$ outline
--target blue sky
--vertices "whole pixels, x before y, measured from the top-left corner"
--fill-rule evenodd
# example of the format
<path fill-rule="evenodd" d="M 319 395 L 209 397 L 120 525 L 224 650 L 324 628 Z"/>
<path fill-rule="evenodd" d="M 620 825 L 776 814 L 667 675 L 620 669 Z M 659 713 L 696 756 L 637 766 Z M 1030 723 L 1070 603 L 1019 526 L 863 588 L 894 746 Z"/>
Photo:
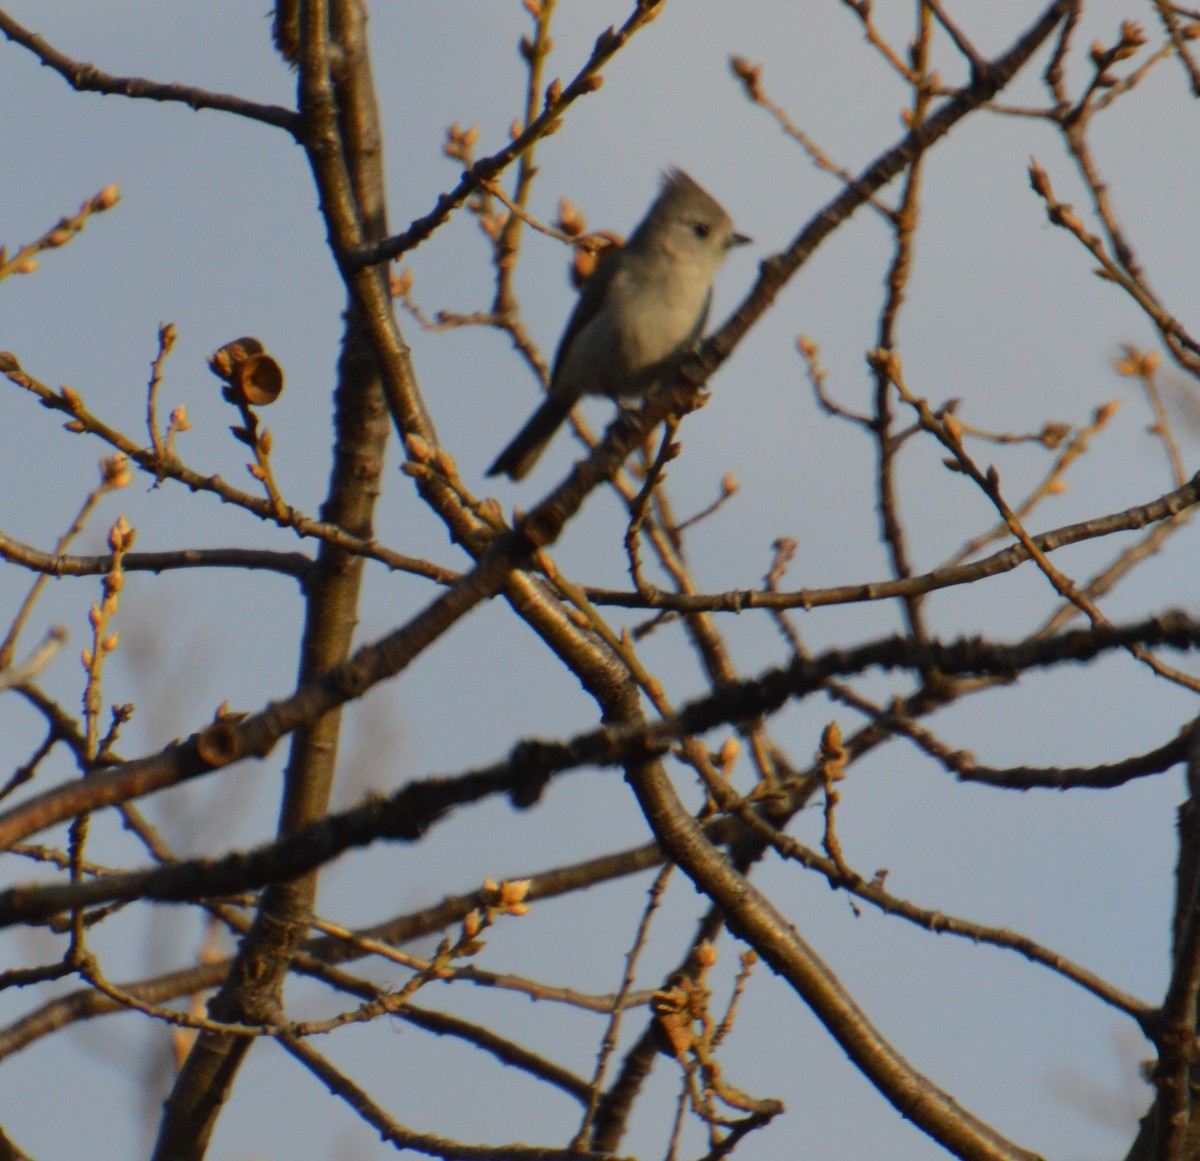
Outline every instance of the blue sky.
<path fill-rule="evenodd" d="M 330 397 L 343 303 L 302 150 L 278 130 L 184 107 L 77 94 L 17 46 L 0 43 L 0 239 L 14 248 L 112 182 L 123 200 L 35 273 L 4 285 L 0 340 L 37 379 L 77 388 L 94 412 L 139 439 L 158 325 L 171 320 L 180 333 L 160 390 L 163 410 L 186 404 L 193 427 L 178 448 L 190 465 L 253 488 L 206 356 L 237 335 L 257 334 L 287 369 L 287 392 L 268 412 L 277 476 L 288 502 L 315 514 L 329 476 Z M 1083 424 L 1105 400 L 1123 398 L 1122 411 L 1031 523 L 1038 531 L 1149 501 L 1171 485 L 1135 384 L 1111 371 L 1120 344 L 1155 345 L 1150 326 L 1043 212 L 1025 172 L 1036 153 L 1062 198 L 1086 212 L 1087 199 L 1054 132 L 1039 122 L 976 114 L 928 158 L 923 221 L 899 342 L 909 386 L 935 403 L 960 397 L 963 421 L 991 430 L 1034 431 L 1047 419 Z M 713 322 L 724 320 L 750 290 L 759 262 L 784 247 L 837 190 L 742 92 L 727 67 L 732 52 L 763 65 L 763 86 L 840 163 L 857 172 L 900 136 L 903 93 L 843 6 L 674 0 L 540 148 L 531 213 L 549 221 L 567 196 L 595 227 L 629 231 L 670 164 L 688 169 L 756 240 L 733 254 L 719 278 Z M 856 767 L 843 788 L 840 829 L 851 862 L 917 902 L 1031 934 L 1152 1002 L 1166 981 L 1178 772 L 1110 793 L 1012 795 L 957 785 L 910 748 L 895 744 Z M 710 405 L 688 419 L 670 480 L 678 513 L 704 509 L 732 470 L 740 493 L 689 536 L 689 555 L 704 591 L 759 586 L 778 536 L 800 541 L 787 584 L 815 586 L 884 579 L 867 439 L 816 408 L 794 345 L 801 332 L 819 343 L 833 395 L 864 408 L 890 236 L 877 216 L 864 210 L 818 252 L 713 380 Z M 1127 1141 L 1058 1095 L 1064 1075 L 1127 1092 L 1117 1014 L 1021 959 L 863 913 L 797 869 L 766 863 L 759 880 L 915 1065 L 1022 1145 L 1068 1160 L 1120 1156 Z M 348 715 L 343 804 L 364 792 L 499 759 L 519 737 L 561 736 L 596 725 L 594 705 L 521 623 L 492 601 Z M 289 581 L 209 571 L 129 578 L 104 698 L 140 706 L 122 744 L 132 757 L 196 730 L 222 701 L 250 711 L 292 689 L 301 602 Z M 458 175 L 440 146 L 449 123 L 479 124 L 481 153 L 500 147 L 522 102 L 519 2 L 377 4 L 369 30 L 384 122 L 391 227 L 426 213 Z M 345 923 L 369 923 L 461 890 L 647 839 L 646 827 L 616 772 L 574 774 L 523 815 L 499 803 L 451 819 L 415 849 L 383 847 L 342 859 L 323 880 L 321 911 Z M 938 735 L 992 765 L 1105 762 L 1162 744 L 1194 710 L 1185 696 L 1125 658 L 1033 677 L 938 715 Z M 918 1161 L 943 1155 L 880 1100 L 781 983 L 760 972 L 728 1049 L 727 1073 L 740 1088 L 785 1099 L 791 1117 L 741 1147 L 750 1161 L 810 1139 L 814 1151 Z M 267 16 L 247 5 L 17 0 L 4 8 L 67 53 L 101 67 L 291 104 L 295 79 L 272 54 Z M 161 1098 L 163 1036 L 128 1016 L 44 1040 L 7 1065 L 0 1117 L 16 1141 L 40 1159 L 77 1155 L 80 1126 L 59 1114 L 64 1089 L 89 1124 L 103 1110 L 106 1140 L 88 1139 L 96 1161 L 144 1153 L 145 1111 Z M 1197 242 L 1189 222 L 1200 182 L 1195 114 L 1180 70 L 1169 61 L 1096 125 L 1094 147 L 1152 283 L 1185 324 L 1196 312 Z M 376 1024 L 322 1044 L 406 1124 L 470 1141 L 565 1140 L 577 1114 L 513 1075 L 409 1027 Z M 401 323 L 442 442 L 479 496 L 486 466 L 536 402 L 538 388 L 503 336 L 477 328 L 427 334 L 406 317 Z M 385 1149 L 270 1044 L 257 1048 L 212 1143 L 212 1158 L 385 1156 Z M 104 453 L 11 386 L 0 397 L 2 531 L 46 549 L 70 521 Z M 483 965 L 601 992 L 615 987 L 646 881 L 511 919 L 491 933 Z M 78 547 L 97 552 L 118 509 L 139 529 L 138 549 L 230 545 L 312 549 L 216 501 L 140 478 L 107 504 Z M 147 804 L 183 853 L 218 851 L 272 834 L 280 753 Z M 980 494 L 920 443 L 907 452 L 899 478 L 916 569 L 932 568 L 993 519 Z M 410 257 L 415 296 L 428 312 L 486 309 L 492 289 L 485 242 L 462 214 Z M 1019 637 L 1055 607 L 1046 581 L 1028 569 L 929 602 L 935 631 Z M 459 988 L 423 999 L 487 1021 L 587 1074 L 599 1028 L 594 1020 Z M 201 937 L 195 917 L 165 906 L 96 939 L 111 979 L 131 979 L 189 961 Z M 549 356 L 573 304 L 561 245 L 528 231 L 515 284 L 530 333 Z M 1196 536 L 1189 529 L 1103 604 L 1115 621 L 1195 601 Z M 599 494 L 554 551 L 574 579 L 626 588 L 619 508 Z M 465 562 L 417 499 L 393 447 L 377 532 L 390 547 L 459 568 Z M 44 684 L 72 708 L 82 689 L 77 658 L 97 580 L 53 584 L 28 634 L 62 622 L 73 637 Z M 549 74 L 569 78 L 625 4 L 563 0 Z M 360 623 L 363 641 L 384 634 L 432 598 L 428 583 L 369 569 Z M 896 610 L 880 605 L 797 616 L 810 649 L 862 641 L 899 628 Z M 787 659 L 786 645 L 764 615 L 720 621 L 746 676 Z M 665 633 L 648 639 L 643 655 L 678 705 L 706 688 L 688 647 Z M 831 716 L 852 728 L 849 711 L 814 700 L 781 713 L 773 733 L 802 764 Z M 982 51 L 1001 50 L 1039 5 L 956 5 Z M 673 886 L 643 979 L 672 962 L 700 904 L 682 881 Z M 663 1067 L 623 1152 L 660 1156 L 676 1077 Z M 529 505 L 564 474 L 578 448 L 561 436 L 529 482 L 490 484 L 504 508 Z M 10 767 L 36 748 L 42 727 L 10 694 L 0 711 Z M 1017 496 L 1046 470 L 1045 452 L 983 448 Z M 1089 5 L 1081 48 L 1144 10 L 1108 2 Z M 115 823 L 97 823 L 96 859 L 142 861 Z M 1084 579 L 1112 550 L 1082 545 L 1057 561 Z M 29 578 L 0 568 L 0 611 L 16 609 Z M 299 1012 L 331 1012 L 329 997 L 298 987 Z M 28 1010 L 30 994 L 2 994 L 0 1021 Z M 31 962 L 41 949 L 6 936 L 6 959 Z M 798 837 L 819 843 L 819 810 L 793 823 Z M 887 29 L 903 44 L 907 6 L 889 6 Z M 1038 102 L 1036 69 L 1010 99 Z M 962 77 L 943 37 L 944 80 Z M 589 419 L 607 423 L 610 403 L 588 402 Z M 879 697 L 897 687 L 873 677 L 861 688 Z M 13 861 L 6 883 L 31 874 Z"/>

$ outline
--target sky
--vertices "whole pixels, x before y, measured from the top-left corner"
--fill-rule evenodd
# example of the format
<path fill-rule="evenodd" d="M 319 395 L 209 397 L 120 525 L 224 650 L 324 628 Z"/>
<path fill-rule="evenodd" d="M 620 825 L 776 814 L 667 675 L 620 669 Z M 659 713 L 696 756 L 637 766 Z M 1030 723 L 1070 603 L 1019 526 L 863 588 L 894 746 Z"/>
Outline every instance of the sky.
<path fill-rule="evenodd" d="M 328 483 L 330 402 L 343 302 L 302 149 L 280 131 L 213 112 L 74 92 L 17 46 L 0 42 L 0 241 L 14 249 L 114 182 L 123 198 L 70 245 L 0 288 L 0 342 L 40 381 L 70 385 L 111 425 L 144 439 L 145 388 L 161 322 L 179 331 L 160 389 L 161 411 L 185 404 L 192 426 L 178 446 L 189 465 L 253 489 L 206 356 L 238 335 L 257 335 L 287 370 L 287 391 L 268 412 L 277 478 L 290 504 L 315 514 Z M 912 389 L 984 430 L 1034 431 L 1049 419 L 1080 425 L 1111 398 L 1123 408 L 1031 523 L 1038 532 L 1152 500 L 1172 485 L 1137 385 L 1111 369 L 1122 343 L 1156 346 L 1151 326 L 1046 216 L 1027 179 L 1036 154 L 1062 199 L 1087 213 L 1087 197 L 1054 131 L 1037 120 L 981 114 L 960 125 L 929 158 L 914 273 L 898 334 Z M 844 5 L 670 0 L 540 149 L 531 213 L 548 222 L 565 196 L 597 227 L 629 232 L 672 164 L 688 170 L 755 241 L 733 253 L 718 279 L 712 322 L 724 321 L 749 292 L 760 262 L 784 248 L 840 188 L 743 95 L 727 64 L 732 53 L 761 65 L 764 89 L 841 165 L 858 172 L 900 136 L 903 92 Z M 1030 934 L 1153 1003 L 1166 980 L 1178 771 L 1109 793 L 1015 794 L 958 785 L 909 747 L 893 744 L 857 766 L 843 788 L 839 828 L 851 862 L 916 902 Z M 799 541 L 787 585 L 820 587 L 888 576 L 874 508 L 872 444 L 816 407 L 794 344 L 801 333 L 818 343 L 832 395 L 863 409 L 891 239 L 880 218 L 866 209 L 821 248 L 712 380 L 710 404 L 689 418 L 669 479 L 679 513 L 703 510 L 733 471 L 739 493 L 689 534 L 688 553 L 704 591 L 760 586 L 777 537 Z M 1015 955 L 927 934 L 863 909 L 796 868 L 765 862 L 759 881 L 914 1065 L 1023 1146 L 1069 1161 L 1121 1157 L 1142 1090 L 1132 1072 L 1149 1049 L 1113 1011 Z M 519 738 L 568 736 L 596 725 L 596 707 L 501 602 L 490 602 L 349 714 L 338 802 L 500 759 Z M 122 747 L 135 757 L 200 728 L 220 703 L 251 711 L 293 689 L 301 601 L 288 580 L 211 570 L 128 578 L 104 700 L 139 705 Z M 524 93 L 517 41 L 530 22 L 517 0 L 416 0 L 375 6 L 369 30 L 384 126 L 390 226 L 426 214 L 458 174 L 440 148 L 448 125 L 479 125 L 481 154 L 502 146 Z M 453 818 L 415 848 L 379 847 L 341 859 L 323 877 L 320 909 L 344 924 L 370 923 L 500 877 L 515 877 L 648 838 L 628 790 L 612 770 L 573 773 L 524 814 L 497 802 Z M 738 1150 L 749 1161 L 795 1150 L 920 1161 L 944 1155 L 877 1096 L 780 981 L 759 970 L 728 1048 L 727 1076 L 747 1092 L 782 1097 L 790 1113 Z M 1189 697 L 1122 657 L 1047 674 L 954 706 L 935 719 L 938 735 L 989 764 L 1096 764 L 1160 746 L 1194 713 Z M 295 78 L 272 52 L 265 4 L 15 0 L 2 8 L 68 54 L 102 68 L 292 104 Z M 141 1155 L 166 1078 L 164 1036 L 125 1016 L 46 1039 L 5 1063 L 0 1122 L 39 1161 L 77 1155 L 84 1118 L 96 1161 Z M 1169 60 L 1095 125 L 1094 149 L 1153 286 L 1185 324 L 1195 315 L 1199 241 L 1187 228 L 1200 182 L 1197 124 L 1181 70 Z M 471 1141 L 566 1140 L 576 1109 L 459 1047 L 396 1023 L 348 1030 L 320 1045 L 410 1126 Z M 504 336 L 478 327 L 431 332 L 400 320 L 441 440 L 476 493 L 526 508 L 563 476 L 579 449 L 562 435 L 526 483 L 486 482 L 482 472 L 536 404 L 539 388 Z M 255 1050 L 212 1142 L 211 1158 L 383 1157 L 390 1151 L 268 1044 Z M 8 384 L 0 396 L 0 530 L 46 550 L 72 519 L 106 451 Z M 499 925 L 480 964 L 604 993 L 616 986 L 647 878 Z M 141 478 L 105 503 L 76 546 L 97 553 L 118 510 L 138 529 L 138 550 L 230 546 L 313 549 L 215 500 Z M 271 758 L 146 803 L 182 853 L 218 852 L 271 836 L 283 747 Z M 977 490 L 944 469 L 938 449 L 913 441 L 899 474 L 915 567 L 931 569 L 993 520 Z M 426 312 L 485 310 L 493 282 L 478 227 L 461 214 L 409 257 L 414 296 Z M 1018 638 L 1055 607 L 1044 579 L 1028 569 L 929 601 L 934 631 Z M 598 1031 L 594 1018 L 459 988 L 424 1000 L 485 1021 L 587 1074 Z M 96 935 L 109 978 L 130 979 L 191 961 L 202 933 L 191 913 L 159 906 Z M 561 244 L 528 231 L 515 285 L 530 333 L 549 356 L 574 303 Z M 1188 528 L 1103 604 L 1114 621 L 1195 604 L 1196 536 Z M 554 551 L 568 576 L 626 588 L 618 505 L 597 493 Z M 376 527 L 388 546 L 458 568 L 465 560 L 418 501 L 393 446 Z M 67 707 L 77 706 L 93 578 L 51 584 L 23 641 L 63 623 L 72 641 L 42 680 Z M 562 0 L 548 76 L 570 77 L 626 3 Z M 369 568 L 359 636 L 375 640 L 432 599 L 429 583 Z M 796 617 L 809 649 L 870 640 L 900 627 L 896 609 L 884 605 L 820 610 Z M 640 975 L 647 985 L 670 966 L 701 905 L 682 879 L 673 885 Z M 787 646 L 765 615 L 722 619 L 734 660 L 747 676 L 788 660 Z M 1000 52 L 1040 7 L 950 4 L 982 52 Z M 643 650 L 678 705 L 706 691 L 705 678 L 681 639 L 660 633 Z M 662 1156 L 676 1077 L 662 1066 L 622 1152 Z M 816 699 L 784 710 L 772 730 L 801 763 L 832 716 L 851 729 L 850 712 Z M 1070 73 L 1074 91 L 1087 75 L 1083 47 L 1131 17 L 1153 24 L 1150 5 L 1090 3 Z M 22 763 L 43 736 L 40 721 L 10 693 L 0 705 L 6 764 Z M 1045 451 L 983 446 L 1016 496 L 1046 470 Z M 140 865 L 143 857 L 113 823 L 97 822 L 94 858 Z M 0 567 L 0 621 L 18 607 L 30 578 Z M 1088 545 L 1055 560 L 1085 578 L 1112 550 Z M 6 964 L 35 962 L 50 944 L 4 937 Z M 903 45 L 911 6 L 877 5 L 884 30 Z M 1007 99 L 1038 104 L 1044 56 Z M 28 1010 L 34 996 L 0 994 L 0 1024 Z M 297 1011 L 329 1013 L 329 997 L 298 986 Z M 947 83 L 964 74 L 944 36 L 936 49 Z M 791 829 L 819 844 L 820 810 L 806 811 Z M 608 422 L 612 404 L 595 399 L 584 410 L 595 426 Z M 1181 424 L 1185 467 L 1195 468 L 1197 437 Z M 32 876 L 28 863 L 7 860 L 4 885 Z M 727 938 L 719 949 L 726 983 L 738 954 Z M 860 688 L 881 697 L 899 687 L 874 676 Z M 72 774 L 57 758 L 36 788 Z M 81 1120 L 60 1115 L 65 1090 Z"/>

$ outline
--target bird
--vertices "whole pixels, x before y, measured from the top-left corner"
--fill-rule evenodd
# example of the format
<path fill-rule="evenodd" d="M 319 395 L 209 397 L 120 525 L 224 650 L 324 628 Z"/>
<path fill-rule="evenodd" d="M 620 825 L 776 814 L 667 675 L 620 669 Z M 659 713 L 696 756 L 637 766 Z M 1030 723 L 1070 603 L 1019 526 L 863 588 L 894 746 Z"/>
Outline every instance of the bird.
<path fill-rule="evenodd" d="M 578 400 L 585 394 L 605 395 L 617 399 L 644 395 L 667 378 L 702 335 L 709 311 L 714 277 L 729 250 L 752 240 L 735 231 L 733 221 L 723 207 L 685 172 L 675 167 L 665 172 L 657 198 L 624 246 L 611 248 L 585 283 L 556 350 L 547 397 L 487 471 L 489 477 L 505 475 L 516 482 L 526 477 Z"/>

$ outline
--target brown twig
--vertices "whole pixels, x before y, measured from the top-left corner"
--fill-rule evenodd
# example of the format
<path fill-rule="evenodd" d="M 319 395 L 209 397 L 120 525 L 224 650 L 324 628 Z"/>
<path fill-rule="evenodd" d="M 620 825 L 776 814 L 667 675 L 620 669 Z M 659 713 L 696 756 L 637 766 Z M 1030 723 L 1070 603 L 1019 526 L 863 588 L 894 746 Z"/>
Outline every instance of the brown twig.
<path fill-rule="evenodd" d="M 87 496 L 68 529 L 58 540 L 53 555 L 57 556 L 62 553 L 74 538 L 82 532 L 88 520 L 104 496 L 111 492 L 127 486 L 130 481 L 126 458 L 122 455 L 115 455 L 101 461 L 99 483 Z M 10 666 L 18 638 L 24 626 L 45 586 L 48 574 L 44 573 L 33 584 L 18 610 L 0 647 L 0 671 Z M 112 556 L 103 558 L 106 568 Z M 0 556 L 8 557 L 0 546 Z"/>
<path fill-rule="evenodd" d="M 938 934 L 949 934 L 976 942 L 1009 949 L 1071 981 L 1112 1007 L 1131 1017 L 1141 1025 L 1149 1027 L 1155 1018 L 1155 1008 L 1116 988 L 1101 977 L 1024 935 L 1006 929 L 992 927 L 932 909 L 920 907 L 885 890 L 883 883 L 885 876 L 878 875 L 870 880 L 822 855 L 789 836 L 778 832 L 749 812 L 741 812 L 742 819 L 783 856 L 823 875 L 834 888 L 846 890 L 883 911 Z"/>
<path fill-rule="evenodd" d="M 7 352 L 0 352 L 0 373 L 13 383 L 36 397 L 46 408 L 63 412 L 71 417 L 70 430 L 94 435 L 121 452 L 148 474 L 173 479 L 191 490 L 208 492 L 265 520 L 291 529 L 301 536 L 314 538 L 354 554 L 378 560 L 394 570 L 408 572 L 444 583 L 451 583 L 462 574 L 419 559 L 402 555 L 330 523 L 313 519 L 291 507 L 282 513 L 267 499 L 251 495 L 233 487 L 216 475 L 205 476 L 172 459 L 160 464 L 151 450 L 142 447 L 95 416 L 87 409 L 78 393 L 68 387 L 56 392 L 24 372 L 15 356 Z"/>
<path fill-rule="evenodd" d="M 81 233 L 92 214 L 105 212 L 115 206 L 120 199 L 118 186 L 112 185 L 85 201 L 74 216 L 62 218 L 38 239 L 21 247 L 9 258 L 4 247 L 0 247 L 0 281 L 14 274 L 30 274 L 37 270 L 40 264 L 36 260 L 37 254 L 66 245 Z M 0 11 L 0 31 L 6 17 Z"/>
<path fill-rule="evenodd" d="M 160 326 L 158 334 L 158 351 L 152 363 L 147 392 L 147 428 L 156 458 L 161 461 L 167 457 L 167 443 L 160 434 L 157 417 L 157 394 L 165 361 L 176 341 L 176 330 L 173 324 L 165 323 Z"/>
<path fill-rule="evenodd" d="M 852 184 L 855 180 L 853 173 L 832 161 L 824 150 L 806 133 L 794 124 L 784 109 L 768 97 L 762 86 L 762 66 L 754 64 L 742 57 L 732 56 L 729 63 L 734 76 L 741 82 L 749 100 L 761 107 L 773 117 L 785 134 L 795 140 L 818 168 L 839 178 L 845 186 Z M 889 223 L 895 224 L 897 212 L 872 193 L 868 199 L 870 205 Z"/>
<path fill-rule="evenodd" d="M 781 609 L 797 608 L 807 610 L 820 607 L 892 599 L 908 592 L 925 593 L 1009 572 L 1031 559 L 1022 544 L 1016 544 L 970 564 L 943 567 L 902 580 L 881 581 L 831 587 L 776 592 L 768 588 L 733 590 L 721 594 L 673 593 L 657 589 L 647 594 L 603 589 L 588 589 L 589 598 L 597 605 L 673 610 L 681 613 L 699 611 L 739 613 L 752 608 Z M 1034 536 L 1032 541 L 1043 553 L 1124 531 L 1137 530 L 1157 523 L 1165 535 L 1177 521 L 1185 521 L 1200 502 L 1200 473 L 1185 486 L 1146 504 Z M 1160 541 L 1156 540 L 1143 550 L 1150 553 Z"/>
<path fill-rule="evenodd" d="M 201 88 L 173 83 L 162 83 L 138 77 L 125 77 L 108 74 L 87 63 L 74 60 L 53 47 L 40 35 L 30 32 L 5 12 L 0 11 L 0 31 L 10 40 L 27 49 L 45 65 L 63 77 L 76 91 L 125 96 L 130 98 L 183 103 L 195 110 L 212 109 L 226 112 L 285 129 L 295 137 L 300 132 L 300 119 L 295 111 L 278 106 L 261 104 L 232 95 L 212 92 Z"/>
<path fill-rule="evenodd" d="M 625 999 L 632 991 L 638 961 L 647 944 L 651 923 L 661 904 L 665 891 L 675 869 L 668 863 L 657 873 L 647 895 L 647 902 L 643 910 L 631 945 L 625 956 L 625 968 L 600 1043 L 596 1064 L 589 1086 L 587 1103 L 579 1129 L 572 1139 L 572 1148 L 584 1150 L 591 1135 L 603 1089 L 604 1077 L 609 1062 L 616 1049 Z"/>
<path fill-rule="evenodd" d="M 598 89 L 602 83 L 600 71 L 631 38 L 657 16 L 662 6 L 662 0 L 638 0 L 631 14 L 619 30 L 609 29 L 600 35 L 589 58 L 572 81 L 564 87 L 556 81 L 546 90 L 544 107 L 507 146 L 471 165 L 450 193 L 442 195 L 430 213 L 416 220 L 403 232 L 376 244 L 359 246 L 346 260 L 357 266 L 374 265 L 391 260 L 413 249 L 429 238 L 486 180 L 493 178 L 537 142 L 560 127 L 562 115 L 579 98 Z"/>
<path fill-rule="evenodd" d="M 922 428 L 934 435 L 953 455 L 956 465 L 972 479 L 994 505 L 1014 537 L 1026 550 L 1059 596 L 1075 605 L 1097 629 L 1108 627 L 1109 623 L 1092 598 L 1051 562 L 1047 554 L 1036 544 L 1002 494 L 998 473 L 993 466 L 985 472 L 976 465 L 965 450 L 953 416 L 937 417 L 925 401 L 914 396 L 903 383 L 899 361 L 892 352 L 878 352 L 871 358 L 886 368 L 889 379 L 895 384 L 903 399 L 917 412 Z M 1168 666 L 1140 646 L 1132 645 L 1129 652 L 1158 675 L 1183 687 L 1200 692 L 1200 679 Z"/>

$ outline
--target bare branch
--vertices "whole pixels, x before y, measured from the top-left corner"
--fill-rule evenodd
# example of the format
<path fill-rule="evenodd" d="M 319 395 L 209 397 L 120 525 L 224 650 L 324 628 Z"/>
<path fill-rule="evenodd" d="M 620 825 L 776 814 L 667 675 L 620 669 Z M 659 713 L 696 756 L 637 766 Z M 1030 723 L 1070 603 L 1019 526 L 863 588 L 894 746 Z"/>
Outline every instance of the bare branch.
<path fill-rule="evenodd" d="M 76 91 L 126 96 L 130 98 L 182 103 L 196 110 L 211 109 L 227 112 L 281 128 L 296 136 L 300 130 L 300 119 L 295 111 L 278 106 L 261 104 L 232 95 L 212 92 L 201 88 L 173 83 L 163 83 L 137 77 L 122 77 L 108 74 L 87 63 L 75 61 L 49 44 L 43 37 L 26 29 L 5 12 L 0 11 L 0 31 L 10 40 L 27 49 L 45 65 L 61 75 Z"/>

